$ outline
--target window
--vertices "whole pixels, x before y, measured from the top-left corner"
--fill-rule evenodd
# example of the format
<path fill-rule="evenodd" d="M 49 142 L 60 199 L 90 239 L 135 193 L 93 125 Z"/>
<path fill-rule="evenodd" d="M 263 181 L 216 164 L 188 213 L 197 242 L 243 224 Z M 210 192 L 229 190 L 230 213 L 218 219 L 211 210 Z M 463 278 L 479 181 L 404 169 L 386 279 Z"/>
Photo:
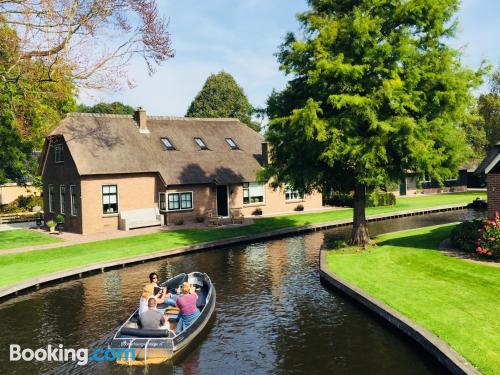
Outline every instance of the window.
<path fill-rule="evenodd" d="M 63 148 L 63 144 L 55 144 L 54 147 L 54 158 L 56 163 L 59 163 L 64 162 L 64 155 Z"/>
<path fill-rule="evenodd" d="M 203 150 L 208 150 L 208 147 L 207 146 L 201 138 L 194 138 L 195 141 L 202 151 Z"/>
<path fill-rule="evenodd" d="M 53 203 L 54 199 L 54 187 L 51 183 L 48 187 L 49 191 L 48 198 L 49 208 L 49 212 L 53 213 L 54 211 Z"/>
<path fill-rule="evenodd" d="M 297 190 L 292 190 L 291 188 L 287 187 L 285 190 L 285 199 L 286 201 L 293 200 L 301 200 L 303 199 L 303 195 Z"/>
<path fill-rule="evenodd" d="M 73 216 L 77 216 L 78 214 L 78 208 L 77 193 L 77 189 L 76 185 L 70 185 L 70 203 L 71 215 Z"/>
<path fill-rule="evenodd" d="M 175 148 L 171 142 L 167 137 L 163 137 L 162 136 L 161 141 L 167 150 L 175 150 Z"/>
<path fill-rule="evenodd" d="M 66 193 L 65 185 L 60 185 L 60 212 L 61 214 L 65 214 L 66 210 L 65 207 L 66 209 L 65 203 L 66 203 L 65 199 Z"/>
<path fill-rule="evenodd" d="M 237 144 L 236 144 L 232 138 L 227 138 L 225 139 L 228 144 L 231 148 L 233 150 L 238 150 L 239 148 Z"/>
<path fill-rule="evenodd" d="M 102 192 L 103 214 L 111 214 L 118 213 L 118 200 L 117 185 L 102 185 Z"/>
<path fill-rule="evenodd" d="M 166 209 L 166 197 L 165 193 L 161 192 L 159 194 L 159 207 L 160 211 L 165 211 Z"/>
<path fill-rule="evenodd" d="M 180 193 L 168 193 L 168 211 L 181 210 L 188 210 L 193 208 L 193 192 L 184 192 Z"/>
<path fill-rule="evenodd" d="M 428 183 L 432 181 L 431 180 L 430 176 L 426 173 L 424 173 L 423 178 L 424 179 L 420 182 L 424 183 Z"/>
<path fill-rule="evenodd" d="M 248 183 L 243 183 L 243 203 L 246 204 L 255 203 L 259 203 L 264 201 L 264 185 L 256 182 L 252 182 Z"/>

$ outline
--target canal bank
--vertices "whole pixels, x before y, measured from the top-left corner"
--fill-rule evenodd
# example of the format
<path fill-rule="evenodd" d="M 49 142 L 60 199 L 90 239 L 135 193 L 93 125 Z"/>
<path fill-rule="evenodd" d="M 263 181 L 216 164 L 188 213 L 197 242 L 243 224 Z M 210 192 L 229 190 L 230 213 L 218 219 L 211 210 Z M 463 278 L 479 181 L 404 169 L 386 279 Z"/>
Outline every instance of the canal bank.
<path fill-rule="evenodd" d="M 251 227 L 246 227 L 250 233 L 218 240 L 198 243 L 191 245 L 168 248 L 163 250 L 146 253 L 134 256 L 120 258 L 101 262 L 87 263 L 83 266 L 74 267 L 55 272 L 46 273 L 20 282 L 15 282 L 0 289 L 0 301 L 16 296 L 20 293 L 36 290 L 44 286 L 66 281 L 72 278 L 78 278 L 109 270 L 172 256 L 199 251 L 255 242 L 265 240 L 315 231 L 350 226 L 353 219 L 342 219 L 332 221 L 298 226 L 256 233 L 251 233 Z M 454 211 L 467 209 L 465 204 L 453 204 L 444 206 L 407 210 L 367 216 L 368 223 L 373 222 L 428 214 L 433 213 Z M 43 267 L 50 269 L 50 261 L 59 255 L 63 256 L 73 249 L 79 249 L 78 245 L 53 249 L 19 253 L 23 259 L 31 265 L 35 262 L 37 257 L 43 257 L 41 263 Z M 25 275 L 20 266 L 13 263 L 13 271 L 18 275 Z M 0 262 L 8 263 L 4 260 L 17 254 L 0 256 Z M 95 246 L 106 241 L 95 242 Z M 239 229 L 245 231 L 245 226 Z M 129 241 L 134 240 L 130 237 Z"/>
<path fill-rule="evenodd" d="M 320 274 L 324 281 L 351 298 L 408 336 L 430 353 L 454 374 L 479 374 L 478 369 L 485 374 L 495 374 L 500 364 L 500 339 L 496 317 L 499 306 L 500 272 L 498 268 L 449 257 L 438 250 L 439 243 L 449 235 L 452 226 L 428 227 L 384 234 L 375 239 L 376 245 L 365 251 L 322 249 L 320 256 Z"/>

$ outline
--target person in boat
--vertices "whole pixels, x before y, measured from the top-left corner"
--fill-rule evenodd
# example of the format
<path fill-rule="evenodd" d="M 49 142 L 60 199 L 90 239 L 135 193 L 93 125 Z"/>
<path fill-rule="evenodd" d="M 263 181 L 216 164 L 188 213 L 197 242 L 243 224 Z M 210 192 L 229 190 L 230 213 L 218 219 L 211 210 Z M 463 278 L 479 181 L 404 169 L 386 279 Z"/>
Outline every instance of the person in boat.
<path fill-rule="evenodd" d="M 196 305 L 198 297 L 195 291 L 195 289 L 190 286 L 188 282 L 184 282 L 181 286 L 181 292 L 182 294 L 177 297 L 176 302 L 177 307 L 180 309 L 176 329 L 177 334 L 181 332 L 189 326 L 200 314 L 200 312 Z"/>
<path fill-rule="evenodd" d="M 162 288 L 163 289 L 164 299 L 163 303 L 168 305 L 171 306 L 176 306 L 175 300 L 176 302 L 177 295 L 167 292 L 166 288 Z M 161 288 L 158 283 L 159 278 L 157 272 L 153 272 L 149 274 L 149 279 L 151 283 L 155 285 L 155 290 L 157 290 Z"/>
<path fill-rule="evenodd" d="M 155 284 L 151 283 L 149 283 L 144 286 L 143 291 L 143 292 L 140 298 L 139 309 L 139 316 L 140 316 L 145 312 L 148 310 L 148 301 L 150 298 L 154 298 L 156 302 L 156 304 L 159 304 L 164 303 L 165 299 L 164 295 L 162 290 L 156 294 L 154 294 Z"/>
<path fill-rule="evenodd" d="M 140 321 L 142 329 L 156 329 L 160 328 L 165 325 L 166 321 L 164 314 L 156 308 L 157 305 L 156 298 L 150 297 L 147 302 L 148 309 L 140 315 Z"/>

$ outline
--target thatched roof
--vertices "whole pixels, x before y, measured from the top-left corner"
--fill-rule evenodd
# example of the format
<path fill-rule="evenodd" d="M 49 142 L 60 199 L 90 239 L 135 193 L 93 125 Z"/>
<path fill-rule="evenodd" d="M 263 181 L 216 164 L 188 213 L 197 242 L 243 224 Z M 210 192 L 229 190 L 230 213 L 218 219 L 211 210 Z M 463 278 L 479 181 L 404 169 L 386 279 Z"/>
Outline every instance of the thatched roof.
<path fill-rule="evenodd" d="M 475 171 L 475 173 L 489 173 L 490 170 L 494 168 L 496 164 L 500 161 L 500 142 L 495 145 L 490 147 L 485 158 L 480 164 Z"/>
<path fill-rule="evenodd" d="M 236 119 L 204 119 L 148 116 L 147 121 L 148 133 L 140 132 L 137 123 L 130 115 L 69 114 L 49 136 L 63 136 L 80 175 L 122 174 L 127 173 L 158 172 L 167 185 L 210 183 L 215 182 L 221 184 L 236 183 L 255 180 L 257 171 L 261 168 L 261 158 L 263 137 Z M 202 137 L 210 150 L 200 150 L 193 137 Z M 176 150 L 167 150 L 160 140 L 167 136 L 174 146 Z M 233 138 L 240 150 L 232 150 L 224 138 Z"/>

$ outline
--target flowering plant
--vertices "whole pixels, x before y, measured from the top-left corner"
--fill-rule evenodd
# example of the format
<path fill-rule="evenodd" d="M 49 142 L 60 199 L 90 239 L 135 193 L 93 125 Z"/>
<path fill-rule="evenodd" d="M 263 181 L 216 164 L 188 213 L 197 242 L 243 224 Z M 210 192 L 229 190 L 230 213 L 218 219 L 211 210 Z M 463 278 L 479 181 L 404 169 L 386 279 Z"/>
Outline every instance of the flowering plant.
<path fill-rule="evenodd" d="M 487 220 L 483 221 L 483 225 L 477 230 L 479 235 L 475 242 L 476 246 L 475 250 L 478 254 L 489 257 L 500 257 L 500 214 L 496 211 L 494 220 Z"/>

